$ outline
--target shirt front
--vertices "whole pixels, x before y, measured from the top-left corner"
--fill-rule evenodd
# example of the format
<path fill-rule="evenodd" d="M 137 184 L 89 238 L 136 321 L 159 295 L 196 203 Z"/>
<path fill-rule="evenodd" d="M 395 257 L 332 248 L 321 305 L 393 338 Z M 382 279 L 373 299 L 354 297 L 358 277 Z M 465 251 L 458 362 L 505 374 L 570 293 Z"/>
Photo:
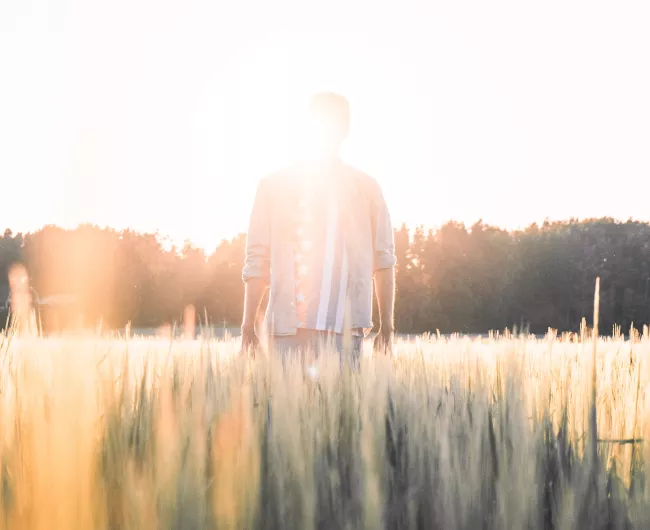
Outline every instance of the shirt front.
<path fill-rule="evenodd" d="M 294 246 L 295 302 L 299 328 L 342 333 L 349 271 L 345 243 L 345 230 L 340 205 L 340 190 L 327 171 L 307 173 L 299 184 Z"/>
<path fill-rule="evenodd" d="M 376 181 L 364 173 L 339 161 L 319 166 L 296 165 L 262 179 L 258 186 L 250 219 L 246 245 L 246 256 L 242 277 L 245 282 L 252 278 L 262 278 L 271 288 L 265 316 L 265 328 L 270 335 L 294 335 L 298 328 L 330 330 L 341 332 L 347 329 L 360 330 L 366 335 L 372 327 L 372 279 L 375 270 L 394 267 L 395 261 L 393 231 L 385 201 Z"/>

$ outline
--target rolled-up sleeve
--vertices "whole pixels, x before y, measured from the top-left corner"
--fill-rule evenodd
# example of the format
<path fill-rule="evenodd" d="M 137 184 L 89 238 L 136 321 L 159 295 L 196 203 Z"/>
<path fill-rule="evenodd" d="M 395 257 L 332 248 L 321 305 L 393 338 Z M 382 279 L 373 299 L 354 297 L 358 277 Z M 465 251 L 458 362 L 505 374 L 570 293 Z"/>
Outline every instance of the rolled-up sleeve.
<path fill-rule="evenodd" d="M 373 217 L 372 221 L 373 239 L 373 271 L 384 269 L 390 269 L 396 265 L 396 261 L 394 241 L 394 233 L 388 208 L 381 189 L 375 181 L 374 186 Z"/>
<path fill-rule="evenodd" d="M 270 279 L 270 222 L 268 196 L 266 189 L 265 181 L 263 179 L 258 185 L 250 218 L 246 241 L 246 249 L 245 262 L 242 274 L 243 281 L 246 282 L 252 278 L 261 278 L 268 283 Z"/>

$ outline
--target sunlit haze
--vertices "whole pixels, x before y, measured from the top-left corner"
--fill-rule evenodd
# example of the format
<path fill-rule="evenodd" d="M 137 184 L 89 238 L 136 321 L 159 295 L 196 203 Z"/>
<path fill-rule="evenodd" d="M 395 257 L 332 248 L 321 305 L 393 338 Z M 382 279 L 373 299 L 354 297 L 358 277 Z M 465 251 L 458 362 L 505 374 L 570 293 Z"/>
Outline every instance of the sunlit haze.
<path fill-rule="evenodd" d="M 303 118 L 312 92 L 331 89 L 348 97 L 351 107 L 351 130 L 343 158 L 377 178 L 383 189 L 395 224 L 437 226 L 450 218 L 470 223 L 477 220 L 512 228 L 549 218 L 605 216 L 650 220 L 645 190 L 650 174 L 650 3 L 645 1 L 443 2 L 303 2 L 283 0 L 274 2 L 143 1 L 3 0 L 0 4 L 0 226 L 29 232 L 49 223 L 72 227 L 82 222 L 161 233 L 181 242 L 186 238 L 208 249 L 246 229 L 256 181 L 300 156 Z"/>

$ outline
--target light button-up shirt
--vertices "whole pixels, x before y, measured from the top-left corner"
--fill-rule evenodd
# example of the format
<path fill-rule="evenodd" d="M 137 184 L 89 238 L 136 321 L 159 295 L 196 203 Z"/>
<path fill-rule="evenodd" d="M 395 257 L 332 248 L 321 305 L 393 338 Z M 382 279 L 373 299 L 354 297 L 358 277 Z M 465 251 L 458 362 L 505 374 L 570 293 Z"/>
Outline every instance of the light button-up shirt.
<path fill-rule="evenodd" d="M 325 165 L 297 165 L 278 172 L 262 180 L 258 186 L 248 229 L 243 280 L 262 277 L 270 286 L 269 302 L 265 314 L 265 325 L 270 335 L 294 335 L 299 327 L 334 331 L 340 333 L 346 329 L 359 330 L 366 335 L 372 327 L 372 297 L 373 275 L 376 270 L 395 267 L 393 230 L 388 210 L 379 185 L 368 175 L 338 160 Z"/>

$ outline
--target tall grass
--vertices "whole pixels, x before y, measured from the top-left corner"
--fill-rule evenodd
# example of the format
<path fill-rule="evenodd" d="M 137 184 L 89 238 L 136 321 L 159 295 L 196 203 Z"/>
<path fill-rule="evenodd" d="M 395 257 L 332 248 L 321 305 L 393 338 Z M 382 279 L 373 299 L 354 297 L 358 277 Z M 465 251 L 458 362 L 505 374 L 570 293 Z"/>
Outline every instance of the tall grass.
<path fill-rule="evenodd" d="M 650 353 L 650 338 L 636 334 L 626 339 L 618 333 L 592 343 L 587 334 L 559 336 L 551 330 L 546 338 L 492 335 L 481 339 L 426 337 L 397 342 L 394 358 L 364 358 L 360 371 L 341 370 L 336 356 L 321 356 L 316 379 L 297 363 L 286 366 L 261 354 L 254 361 L 236 356 L 236 341 L 143 339 L 76 336 L 49 338 L 0 336 L 0 529 L 346 529 L 480 529 L 650 528 L 650 495 L 645 487 L 645 464 L 648 460 L 647 385 L 650 379 L 644 360 Z M 591 354 L 595 352 L 597 371 L 598 459 L 592 459 L 589 434 L 592 381 Z"/>

